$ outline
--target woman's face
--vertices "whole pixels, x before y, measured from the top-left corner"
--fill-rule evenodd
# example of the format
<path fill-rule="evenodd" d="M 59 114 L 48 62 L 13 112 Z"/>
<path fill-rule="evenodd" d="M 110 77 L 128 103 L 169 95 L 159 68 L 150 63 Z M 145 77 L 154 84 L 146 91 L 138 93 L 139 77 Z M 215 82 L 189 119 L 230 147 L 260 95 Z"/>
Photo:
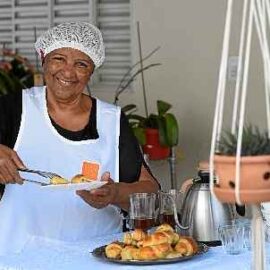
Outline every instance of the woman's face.
<path fill-rule="evenodd" d="M 46 56 L 44 62 L 44 76 L 46 84 L 48 90 L 56 99 L 61 100 L 71 100 L 75 98 L 82 93 L 86 86 L 94 69 L 94 64 L 92 60 L 84 53 L 78 50 L 70 48 L 61 48 L 53 51 Z"/>

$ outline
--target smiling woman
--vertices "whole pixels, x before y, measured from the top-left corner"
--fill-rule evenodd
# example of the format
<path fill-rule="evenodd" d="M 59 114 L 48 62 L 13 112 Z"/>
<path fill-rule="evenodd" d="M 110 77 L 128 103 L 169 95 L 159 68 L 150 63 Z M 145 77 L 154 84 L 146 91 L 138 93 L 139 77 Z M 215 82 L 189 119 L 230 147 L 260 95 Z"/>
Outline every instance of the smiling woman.
<path fill-rule="evenodd" d="M 159 185 L 145 164 L 138 144 L 120 108 L 84 94 L 83 92 L 94 70 L 102 64 L 105 58 L 103 41 L 100 31 L 90 23 L 65 23 L 48 30 L 38 39 L 35 45 L 43 64 L 46 86 L 27 89 L 22 93 L 0 99 L 0 184 L 5 184 L 5 191 L 0 206 L 1 221 L 0 226 L 0 254 L 20 251 L 32 235 L 67 241 L 76 241 L 89 240 L 94 236 L 115 233 L 122 230 L 122 217 L 121 210 L 129 209 L 129 197 L 130 193 L 147 192 L 157 192 Z M 71 190 L 60 192 L 55 190 L 41 189 L 30 183 L 24 183 L 17 169 L 26 167 L 48 171 L 53 171 L 67 179 L 80 172 L 84 163 L 94 163 L 97 170 L 97 179 L 108 183 L 100 187 L 92 190 L 80 190 L 75 193 Z"/>
<path fill-rule="evenodd" d="M 49 113 L 51 118 L 62 127 L 74 131 L 78 131 L 83 129 L 88 121 L 89 117 L 89 112 L 93 103 L 88 96 L 81 94 L 84 90 L 94 70 L 95 65 L 91 59 L 84 53 L 76 49 L 68 48 L 60 48 L 51 52 L 45 57 L 43 66 L 44 70 L 44 77 L 47 87 L 47 102 Z M 60 103 L 61 109 L 59 113 L 59 105 Z"/>

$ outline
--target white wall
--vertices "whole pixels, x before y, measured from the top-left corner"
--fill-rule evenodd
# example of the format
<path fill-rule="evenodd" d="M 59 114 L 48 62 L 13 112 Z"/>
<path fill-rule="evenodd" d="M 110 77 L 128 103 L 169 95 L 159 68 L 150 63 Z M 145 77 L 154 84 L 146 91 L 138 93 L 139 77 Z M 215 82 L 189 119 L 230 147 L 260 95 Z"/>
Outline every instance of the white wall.
<path fill-rule="evenodd" d="M 208 159 L 214 110 L 222 43 L 227 0 L 133 0 L 134 28 L 137 20 L 140 22 L 143 53 L 147 54 L 159 45 L 161 49 L 146 63 L 162 62 L 162 66 L 152 68 L 145 73 L 145 79 L 150 112 L 156 110 L 156 99 L 164 99 L 173 105 L 173 111 L 176 115 L 180 126 L 180 140 L 179 147 L 184 156 L 178 159 L 177 175 L 179 185 L 183 180 L 195 175 L 198 162 L 203 159 Z M 135 85 L 135 92 L 122 95 L 120 99 L 120 104 L 137 103 L 143 114 L 143 104 L 141 83 L 139 78 Z M 153 168 L 165 188 L 169 186 L 169 169 L 165 161 L 151 163 Z M 103 93 L 94 93 L 99 97 L 109 101 L 113 100 L 113 94 Z M 254 70 L 258 72 L 259 57 L 256 52 L 252 59 L 255 66 Z M 256 103 L 251 112 L 250 119 L 258 114 L 259 103 Z M 259 88 L 261 78 L 254 74 L 255 83 L 251 88 Z M 137 41 L 135 34 L 134 39 L 135 58 L 138 59 Z M 239 14 L 235 17 L 234 30 L 239 22 Z M 231 40 L 237 43 L 236 32 Z M 262 96 L 256 92 L 256 96 L 252 100 L 259 96 L 263 100 Z M 231 54 L 236 55 L 236 49 Z M 242 8 L 237 6 L 238 11 Z"/>

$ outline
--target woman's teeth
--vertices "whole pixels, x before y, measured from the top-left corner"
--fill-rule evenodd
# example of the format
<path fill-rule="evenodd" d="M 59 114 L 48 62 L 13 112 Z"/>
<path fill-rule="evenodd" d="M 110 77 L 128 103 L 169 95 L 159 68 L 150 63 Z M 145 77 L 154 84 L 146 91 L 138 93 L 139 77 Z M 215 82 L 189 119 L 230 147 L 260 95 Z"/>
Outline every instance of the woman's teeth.
<path fill-rule="evenodd" d="M 72 84 L 73 82 L 72 81 L 68 81 L 60 79 L 58 79 L 62 84 L 67 85 L 67 86 Z"/>

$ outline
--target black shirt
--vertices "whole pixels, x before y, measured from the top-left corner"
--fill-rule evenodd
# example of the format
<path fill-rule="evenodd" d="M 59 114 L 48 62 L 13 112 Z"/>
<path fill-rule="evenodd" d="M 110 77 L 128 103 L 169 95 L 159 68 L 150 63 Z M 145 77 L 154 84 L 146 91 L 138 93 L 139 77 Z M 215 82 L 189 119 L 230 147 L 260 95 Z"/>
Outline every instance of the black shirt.
<path fill-rule="evenodd" d="M 121 112 L 120 127 L 119 150 L 119 181 L 131 183 L 131 182 L 138 181 L 140 174 L 141 167 L 143 163 L 143 157 L 138 143 L 133 133 L 123 112 Z M 13 149 L 17 138 L 20 126 L 22 110 L 22 91 L 18 91 L 18 92 L 0 97 L 0 143 Z M 92 98 L 93 102 L 91 110 L 89 122 L 83 130 L 74 132 L 64 129 L 58 125 L 51 119 L 53 125 L 62 136 L 68 139 L 76 141 L 81 140 L 98 138 L 98 133 L 96 127 L 96 99 Z"/>

